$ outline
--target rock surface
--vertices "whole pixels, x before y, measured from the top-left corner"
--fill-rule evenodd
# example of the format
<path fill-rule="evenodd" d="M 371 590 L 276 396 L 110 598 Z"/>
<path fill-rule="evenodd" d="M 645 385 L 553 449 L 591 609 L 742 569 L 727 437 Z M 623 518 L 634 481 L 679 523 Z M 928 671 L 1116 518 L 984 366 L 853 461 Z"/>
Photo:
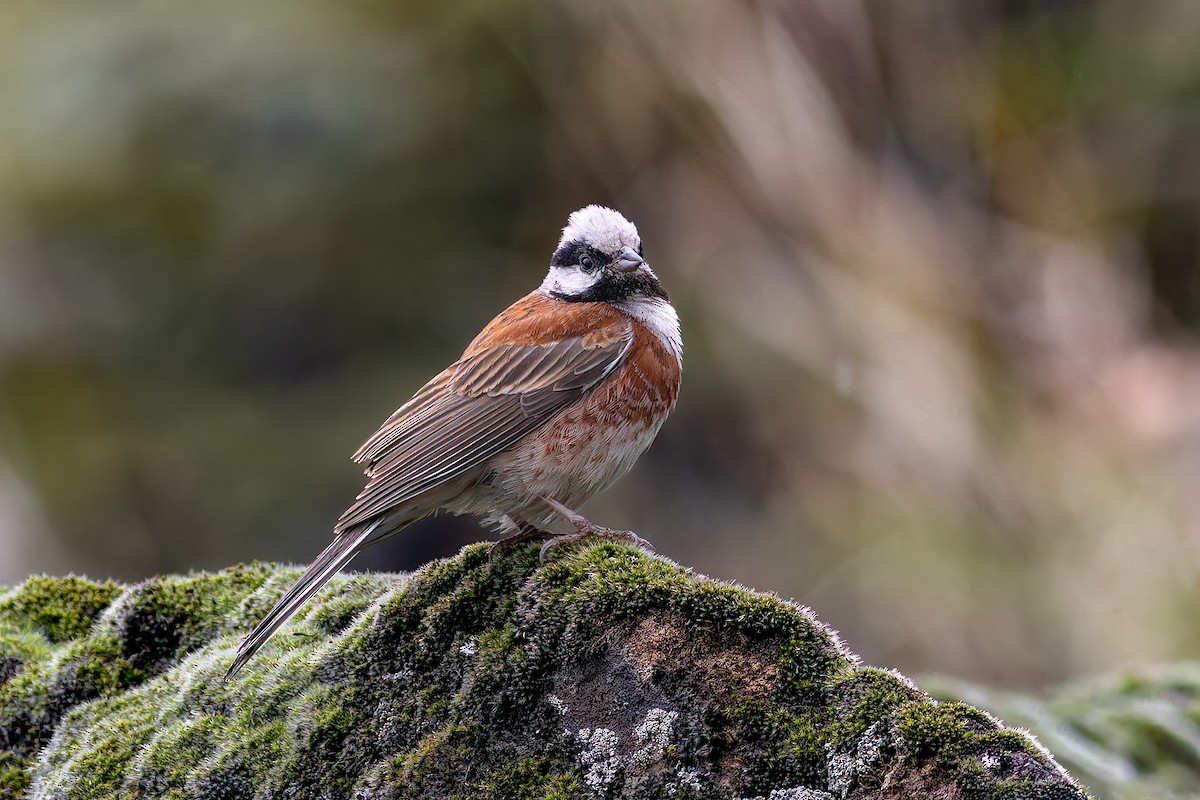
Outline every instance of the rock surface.
<path fill-rule="evenodd" d="M 613 543 L 559 551 L 540 568 L 535 547 L 514 547 L 491 558 L 488 545 L 475 545 L 410 575 L 340 576 L 233 681 L 221 682 L 235 642 L 296 577 L 296 570 L 253 565 L 123 586 L 74 578 L 34 578 L 0 596 L 0 793 L 5 798 L 361 798 L 761 798 L 773 800 L 828 800 L 847 798 L 1085 798 L 1084 793 L 1033 739 L 962 703 L 933 701 L 898 674 L 862 666 L 808 610 L 782 600 L 704 578 L 667 561 Z"/>

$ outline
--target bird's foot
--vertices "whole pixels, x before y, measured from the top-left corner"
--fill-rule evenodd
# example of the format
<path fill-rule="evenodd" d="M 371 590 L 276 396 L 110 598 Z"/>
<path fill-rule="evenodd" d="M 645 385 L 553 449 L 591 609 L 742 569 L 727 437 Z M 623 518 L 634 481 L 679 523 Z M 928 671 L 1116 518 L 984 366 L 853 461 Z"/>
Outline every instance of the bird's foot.
<path fill-rule="evenodd" d="M 545 563 L 547 553 L 554 547 L 579 541 L 591 537 L 625 541 L 641 549 L 655 552 L 653 545 L 632 531 L 624 530 L 616 530 L 596 525 L 581 515 L 550 497 L 543 496 L 543 500 L 568 521 L 575 528 L 575 532 L 552 537 L 542 545 L 539 557 L 541 563 Z"/>
<path fill-rule="evenodd" d="M 557 536 L 554 532 L 542 529 L 522 521 L 517 521 L 518 532 L 493 543 L 490 552 L 490 559 L 494 560 L 501 552 L 515 545 L 523 544 L 532 541 L 538 541 L 551 540 Z"/>

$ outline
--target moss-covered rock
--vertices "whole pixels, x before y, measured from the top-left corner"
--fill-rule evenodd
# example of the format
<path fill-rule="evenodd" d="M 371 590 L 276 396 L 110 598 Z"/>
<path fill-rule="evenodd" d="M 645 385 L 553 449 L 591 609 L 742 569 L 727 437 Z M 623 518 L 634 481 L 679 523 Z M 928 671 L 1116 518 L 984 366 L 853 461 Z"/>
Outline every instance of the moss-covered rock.
<path fill-rule="evenodd" d="M 221 681 L 236 641 L 297 576 L 294 570 L 252 565 L 119 587 L 73 579 L 35 578 L 0 597 L 0 678 L 0 796 L 92 800 L 107 798 L 538 798 L 769 798 L 773 800 L 831 800 L 835 798 L 1084 798 L 1084 793 L 1035 742 L 966 704 L 934 701 L 896 673 L 863 667 L 806 608 L 721 583 L 620 545 L 567 548 L 539 568 L 536 547 L 514 547 L 495 554 L 480 544 L 410 575 L 340 576 L 231 683 Z"/>
<path fill-rule="evenodd" d="M 1105 800 L 1194 800 L 1200 796 L 1200 664 L 1183 664 L 1135 669 L 1062 688 L 1046 698 L 984 688 L 933 677 L 929 679 L 934 694 L 963 699 L 998 713 L 1008 722 L 1034 729 L 1072 771 Z"/>

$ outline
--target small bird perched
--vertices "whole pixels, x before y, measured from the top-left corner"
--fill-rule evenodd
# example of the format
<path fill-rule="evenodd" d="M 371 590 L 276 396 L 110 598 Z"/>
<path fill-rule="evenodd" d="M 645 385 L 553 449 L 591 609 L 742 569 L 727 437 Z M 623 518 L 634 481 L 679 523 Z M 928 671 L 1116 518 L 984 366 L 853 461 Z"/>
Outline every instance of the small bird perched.
<path fill-rule="evenodd" d="M 592 204 L 570 215 L 541 286 L 497 315 L 469 345 L 460 359 L 420 388 L 352 457 L 365 466 L 368 483 L 336 523 L 334 538 L 240 645 L 225 678 L 229 678 L 337 572 L 360 551 L 437 510 L 482 515 L 487 522 L 512 535 L 507 541 L 549 536 L 541 528 L 557 516 L 565 516 L 577 532 L 551 538 L 542 548 L 588 535 L 621 536 L 639 541 L 632 533 L 599 528 L 571 510 L 622 477 L 650 445 L 675 404 L 681 381 L 682 343 L 678 317 L 657 277 L 644 259 L 638 229 L 616 211 Z"/>

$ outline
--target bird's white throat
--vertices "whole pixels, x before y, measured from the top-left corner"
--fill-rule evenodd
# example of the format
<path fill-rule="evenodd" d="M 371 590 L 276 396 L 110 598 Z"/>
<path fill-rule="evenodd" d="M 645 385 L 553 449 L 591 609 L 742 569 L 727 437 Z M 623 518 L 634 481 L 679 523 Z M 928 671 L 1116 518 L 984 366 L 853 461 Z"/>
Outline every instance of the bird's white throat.
<path fill-rule="evenodd" d="M 682 364 L 682 340 L 678 314 L 672 305 L 666 300 L 655 297 L 640 297 L 615 304 L 615 306 L 646 326 Z"/>

